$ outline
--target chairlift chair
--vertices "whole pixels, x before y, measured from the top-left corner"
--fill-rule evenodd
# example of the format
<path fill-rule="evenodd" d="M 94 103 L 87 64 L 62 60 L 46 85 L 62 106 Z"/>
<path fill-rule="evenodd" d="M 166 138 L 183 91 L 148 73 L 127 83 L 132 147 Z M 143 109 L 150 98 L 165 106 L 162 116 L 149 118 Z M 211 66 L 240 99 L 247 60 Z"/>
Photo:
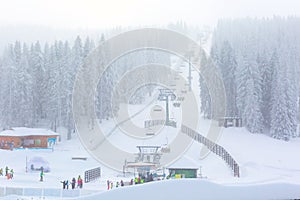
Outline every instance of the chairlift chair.
<path fill-rule="evenodd" d="M 176 107 L 180 107 L 180 103 L 178 102 L 176 102 L 172 104 L 174 105 L 172 106 Z"/>

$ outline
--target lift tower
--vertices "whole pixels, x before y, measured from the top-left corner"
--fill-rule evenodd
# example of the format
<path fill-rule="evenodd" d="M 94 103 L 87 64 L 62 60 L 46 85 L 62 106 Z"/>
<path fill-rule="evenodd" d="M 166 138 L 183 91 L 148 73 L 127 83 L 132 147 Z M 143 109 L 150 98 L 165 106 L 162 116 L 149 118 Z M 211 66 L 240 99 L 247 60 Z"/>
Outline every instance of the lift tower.
<path fill-rule="evenodd" d="M 166 120 L 165 125 L 167 126 L 171 126 L 176 127 L 176 122 L 170 120 L 169 113 L 169 100 L 172 101 L 174 101 L 176 99 L 176 95 L 174 94 L 172 90 L 164 88 L 165 89 L 159 89 L 160 91 L 160 95 L 159 93 L 158 100 L 161 101 L 165 101 L 166 103 Z"/>

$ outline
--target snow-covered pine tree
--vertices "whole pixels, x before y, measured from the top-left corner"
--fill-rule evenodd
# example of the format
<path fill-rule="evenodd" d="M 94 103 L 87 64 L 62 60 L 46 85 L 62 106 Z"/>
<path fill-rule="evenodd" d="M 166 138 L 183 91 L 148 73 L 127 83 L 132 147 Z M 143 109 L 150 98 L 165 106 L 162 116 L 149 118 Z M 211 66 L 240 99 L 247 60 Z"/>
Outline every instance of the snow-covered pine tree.
<path fill-rule="evenodd" d="M 39 119 L 45 118 L 45 112 L 43 106 L 46 101 L 45 100 L 45 93 L 47 92 L 45 89 L 44 72 L 45 74 L 44 61 L 43 54 L 41 48 L 40 42 L 36 42 L 31 48 L 30 52 L 31 56 L 30 62 L 31 66 L 31 75 L 33 78 L 33 100 L 34 114 L 34 118 L 35 122 L 39 122 Z"/>
<path fill-rule="evenodd" d="M 285 89 L 285 85 L 287 81 L 285 75 L 284 70 L 282 65 L 283 63 L 278 61 L 276 64 L 276 74 L 272 92 L 272 100 L 271 121 L 271 125 L 270 132 L 271 136 L 277 139 L 280 139 L 289 140 L 290 136 L 289 130 L 285 129 L 287 128 L 288 121 L 287 102 L 286 103 L 287 98 Z"/>
<path fill-rule="evenodd" d="M 208 88 L 206 83 L 200 71 L 199 78 L 200 96 L 201 103 L 200 107 L 200 111 L 203 115 L 204 118 L 210 119 L 212 118 L 211 105 L 211 100 Z M 207 59 L 205 55 L 202 55 L 201 58 L 201 65 L 203 70 L 205 70 L 209 67 Z"/>
<path fill-rule="evenodd" d="M 32 92 L 33 94 L 32 87 L 32 78 L 30 74 L 30 70 L 28 60 L 29 52 L 28 48 L 26 44 L 24 44 L 22 54 L 20 58 L 20 61 L 17 67 L 18 77 L 18 101 L 19 113 L 18 126 L 32 127 L 33 125 L 33 107 L 32 103 L 33 101 Z"/>
<path fill-rule="evenodd" d="M 11 110 L 13 113 L 13 122 L 12 122 L 14 126 L 19 126 L 23 125 L 23 120 L 21 115 L 22 111 L 20 102 L 22 102 L 22 88 L 23 80 L 21 79 L 22 77 L 22 72 L 23 72 L 21 64 L 20 65 L 22 53 L 21 45 L 19 41 L 16 41 L 13 48 L 13 56 L 15 69 L 13 72 L 13 76 L 15 80 L 13 81 L 15 84 L 15 88 L 13 92 L 12 104 L 13 106 Z"/>
<path fill-rule="evenodd" d="M 17 116 L 16 115 L 18 108 L 18 104 L 15 100 L 15 99 L 17 92 L 17 81 L 16 72 L 17 70 L 15 60 L 14 49 L 13 45 L 9 45 L 4 51 L 2 66 L 3 71 L 2 76 L 2 104 L 3 106 L 1 111 L 2 115 L 2 123 L 4 128 L 8 128 L 12 127 L 16 125 L 14 120 Z"/>
<path fill-rule="evenodd" d="M 263 133 L 263 117 L 261 111 L 261 97 L 262 93 L 261 84 L 261 77 L 255 57 L 249 53 L 245 52 L 244 51 L 244 55 L 239 59 L 238 68 L 236 75 L 237 79 L 237 105 L 240 113 L 243 119 L 243 123 L 251 133 Z"/>
<path fill-rule="evenodd" d="M 236 66 L 236 61 L 234 53 L 232 48 L 229 42 L 225 41 L 222 45 L 218 63 L 218 67 L 220 70 L 222 74 L 223 80 L 225 87 L 227 104 L 226 111 L 226 115 L 230 117 L 232 117 L 237 116 L 236 99 L 236 80 L 235 76 Z"/>
<path fill-rule="evenodd" d="M 62 108 L 63 110 L 63 118 L 64 126 L 67 127 L 68 131 L 67 138 L 69 141 L 71 138 L 71 133 L 73 132 L 74 126 L 72 122 L 72 101 L 71 103 L 73 88 L 73 82 L 72 82 L 75 70 L 71 63 L 71 49 L 67 40 L 63 45 L 63 56 L 61 60 L 63 69 L 62 79 L 63 77 L 62 86 L 63 84 L 62 92 L 62 96 L 64 108 Z"/>
<path fill-rule="evenodd" d="M 257 60 L 262 76 L 262 104 L 261 108 L 264 121 L 264 124 L 265 128 L 270 129 L 271 119 L 270 117 L 271 113 L 270 114 L 272 107 L 272 85 L 274 81 L 274 71 L 276 63 L 277 55 L 278 57 L 276 50 L 272 55 L 270 60 L 266 60 L 268 59 L 266 52 L 261 53 L 263 54 L 258 55 L 258 60 Z"/>
<path fill-rule="evenodd" d="M 56 79 L 57 75 L 56 75 L 58 72 L 56 62 L 55 63 L 56 57 L 55 48 L 52 44 L 51 48 L 47 42 L 44 47 L 44 57 L 45 75 L 44 79 L 45 79 L 47 92 L 45 97 L 46 101 L 45 111 L 47 114 L 47 118 L 50 122 L 51 126 L 50 128 L 54 131 L 56 131 L 57 127 L 58 106 L 57 105 L 58 99 L 57 101 L 58 95 L 58 87 Z"/>
<path fill-rule="evenodd" d="M 272 104 L 271 117 L 271 123 L 270 134 L 275 138 L 279 139 L 288 140 L 292 137 L 296 137 L 297 121 L 296 111 L 297 109 L 297 100 L 298 96 L 296 88 L 296 75 L 294 67 L 285 60 L 285 56 L 290 57 L 286 50 L 282 49 L 281 51 L 285 52 L 283 59 L 280 55 L 276 63 L 276 67 L 275 80 L 273 88 Z"/>

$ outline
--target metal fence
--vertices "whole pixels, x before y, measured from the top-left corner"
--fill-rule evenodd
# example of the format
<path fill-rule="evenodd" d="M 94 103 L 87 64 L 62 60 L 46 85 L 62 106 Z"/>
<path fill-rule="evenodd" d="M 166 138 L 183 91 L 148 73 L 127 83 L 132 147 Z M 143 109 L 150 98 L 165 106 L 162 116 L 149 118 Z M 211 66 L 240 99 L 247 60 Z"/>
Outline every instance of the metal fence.
<path fill-rule="evenodd" d="M 234 176 L 236 177 L 240 177 L 239 165 L 237 163 L 229 153 L 221 146 L 213 142 L 207 138 L 203 136 L 195 131 L 184 125 L 182 125 L 181 128 L 181 132 L 182 132 L 186 134 L 190 137 L 194 139 L 196 141 L 203 144 L 204 145 L 211 151 L 222 158 L 229 166 L 233 172 Z"/>
<path fill-rule="evenodd" d="M 87 183 L 91 181 L 95 180 L 101 177 L 101 168 L 99 167 L 97 168 L 96 168 L 85 171 L 84 175 L 84 179 L 85 183 Z"/>
<path fill-rule="evenodd" d="M 99 191 L 94 190 L 85 190 L 77 189 L 71 190 L 73 189 L 66 190 L 54 188 L 27 188 L 9 187 L 0 187 L 0 197 L 2 197 L 12 195 L 22 196 L 33 197 L 44 197 L 63 198 L 76 198 L 82 196 L 91 194 Z"/>

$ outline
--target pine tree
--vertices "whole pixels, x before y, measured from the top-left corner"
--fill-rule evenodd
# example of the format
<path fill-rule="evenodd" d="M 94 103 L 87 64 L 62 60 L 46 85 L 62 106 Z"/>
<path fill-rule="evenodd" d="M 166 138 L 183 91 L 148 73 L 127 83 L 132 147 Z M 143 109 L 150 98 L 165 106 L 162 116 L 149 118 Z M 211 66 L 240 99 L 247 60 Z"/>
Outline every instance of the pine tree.
<path fill-rule="evenodd" d="M 28 60 L 29 52 L 28 48 L 26 44 L 24 44 L 22 54 L 20 58 L 20 61 L 17 67 L 18 75 L 18 101 L 19 113 L 18 126 L 22 126 L 31 127 L 33 126 L 33 120 L 32 122 L 33 114 L 33 108 L 32 101 L 33 103 L 32 92 L 33 94 L 32 87 L 32 78 L 30 74 L 30 70 Z"/>
<path fill-rule="evenodd" d="M 203 113 L 203 117 L 209 119 L 213 118 L 212 117 L 211 106 L 211 100 L 208 88 L 204 78 L 203 77 L 203 76 L 200 71 L 199 77 L 200 95 L 201 104 L 200 109 L 201 113 Z M 207 70 L 205 69 L 209 67 L 207 59 L 205 55 L 204 54 L 201 58 L 202 71 Z"/>
<path fill-rule="evenodd" d="M 237 104 L 240 112 L 243 119 L 244 124 L 250 132 L 255 133 L 263 133 L 263 117 L 261 111 L 261 93 L 262 95 L 261 86 L 261 79 L 260 75 L 256 61 L 249 55 L 244 54 L 242 58 L 242 63 L 239 64 L 239 69 L 237 75 L 238 88 L 237 89 L 238 93 L 237 98 L 238 102 Z"/>
<path fill-rule="evenodd" d="M 226 109 L 226 115 L 230 117 L 231 117 L 237 116 L 236 101 L 236 80 L 235 76 L 236 66 L 236 61 L 234 53 L 232 48 L 229 42 L 225 41 L 221 49 L 220 56 L 220 60 L 218 61 L 217 62 L 220 69 L 222 73 L 224 85 L 225 85 L 226 99 L 227 106 Z"/>
<path fill-rule="evenodd" d="M 31 75 L 33 78 L 33 100 L 34 114 L 34 118 L 35 122 L 38 122 L 40 118 L 41 119 L 45 117 L 45 114 L 43 106 L 45 102 L 45 92 L 46 94 L 45 88 L 44 75 L 45 71 L 44 66 L 44 60 L 43 55 L 40 44 L 39 42 L 36 42 L 31 48 L 30 52 L 31 56 L 31 62 L 30 60 L 31 68 Z"/>
<path fill-rule="evenodd" d="M 278 57 L 276 50 L 269 61 L 265 59 L 267 57 L 265 51 L 259 58 L 259 67 L 261 68 L 262 78 L 262 112 L 264 120 L 264 126 L 268 129 L 270 129 L 271 121 L 272 98 L 272 92 L 271 92 L 273 88 L 272 85 L 274 82 L 275 77 L 274 76 L 274 71 L 276 68 L 276 64 Z"/>
<path fill-rule="evenodd" d="M 296 111 L 297 107 L 297 100 L 298 96 L 296 88 L 296 76 L 295 69 L 293 69 L 292 65 L 288 65 L 286 61 L 280 56 L 276 64 L 276 69 L 274 87 L 273 89 L 271 117 L 271 127 L 270 132 L 273 137 L 279 139 L 288 140 L 292 137 L 296 137 L 297 121 Z M 285 57 L 289 54 L 285 53 Z"/>
<path fill-rule="evenodd" d="M 1 109 L 2 119 L 2 126 L 5 128 L 13 127 L 15 124 L 14 118 L 15 118 L 18 110 L 15 99 L 17 92 L 16 93 L 17 88 L 16 65 L 15 61 L 14 46 L 10 44 L 4 51 L 2 63 L 2 75 L 1 79 L 2 99 L 1 97 L 2 105 Z"/>

